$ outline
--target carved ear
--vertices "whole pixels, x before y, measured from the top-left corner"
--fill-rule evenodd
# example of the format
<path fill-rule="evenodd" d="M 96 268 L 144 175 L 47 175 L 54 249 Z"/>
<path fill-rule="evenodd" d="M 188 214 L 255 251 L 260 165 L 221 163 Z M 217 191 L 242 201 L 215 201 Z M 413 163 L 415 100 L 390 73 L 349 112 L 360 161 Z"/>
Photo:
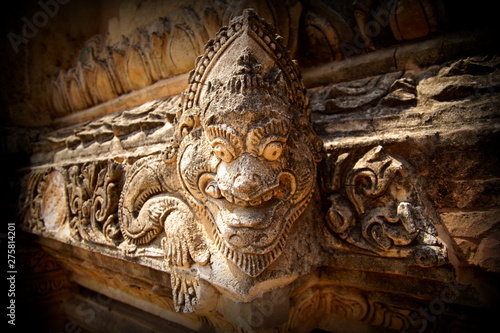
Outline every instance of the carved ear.
<path fill-rule="evenodd" d="M 300 134 L 304 137 L 300 139 L 306 142 L 310 150 L 313 155 L 314 161 L 317 163 L 321 162 L 325 157 L 324 144 L 323 140 L 318 137 L 315 133 L 310 121 L 305 115 L 300 114 L 295 121 L 295 125 Z"/>
<path fill-rule="evenodd" d="M 200 126 L 200 120 L 198 116 L 194 115 L 182 115 L 179 120 L 178 126 L 177 127 L 176 136 L 178 140 L 179 141 L 180 141 L 185 137 L 194 129 Z"/>

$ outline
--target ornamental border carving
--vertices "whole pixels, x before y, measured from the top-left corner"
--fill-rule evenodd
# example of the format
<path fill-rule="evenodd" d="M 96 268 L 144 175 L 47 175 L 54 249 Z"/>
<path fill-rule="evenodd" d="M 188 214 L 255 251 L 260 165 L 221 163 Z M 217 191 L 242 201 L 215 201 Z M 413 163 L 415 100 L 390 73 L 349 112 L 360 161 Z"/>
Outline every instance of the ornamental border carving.
<path fill-rule="evenodd" d="M 80 161 L 35 168 L 28 174 L 23 209 L 24 228 L 30 232 L 133 262 L 138 262 L 170 274 L 175 308 L 179 312 L 203 311 L 202 287 L 206 282 L 226 297 L 249 303 L 266 291 L 282 287 L 326 262 L 334 252 L 356 253 L 362 256 L 389 258 L 425 268 L 447 264 L 446 247 L 437 235 L 432 210 L 425 198 L 425 191 L 410 164 L 378 146 L 337 156 L 325 153 L 322 142 L 315 134 L 310 120 L 311 110 L 298 68 L 273 28 L 249 9 L 219 31 L 214 39 L 209 41 L 190 76 L 189 85 L 180 102 L 173 122 L 174 132 L 170 142 L 162 146 L 162 151 L 146 153 L 130 159 L 113 158 L 84 162 Z M 320 301 L 313 296 L 298 307 L 317 307 L 320 302 L 338 315 L 390 327 L 396 319 L 382 319 L 369 313 L 367 300 L 362 297 L 343 297 L 341 289 L 326 289 L 318 293 L 326 297 Z M 380 311 L 399 318 L 398 314 L 381 305 Z"/>

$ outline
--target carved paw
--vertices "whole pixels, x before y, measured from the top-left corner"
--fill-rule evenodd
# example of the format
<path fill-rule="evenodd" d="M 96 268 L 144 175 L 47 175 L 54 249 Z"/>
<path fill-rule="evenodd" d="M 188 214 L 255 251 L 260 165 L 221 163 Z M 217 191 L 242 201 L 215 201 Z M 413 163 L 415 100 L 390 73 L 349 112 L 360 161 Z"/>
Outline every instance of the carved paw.
<path fill-rule="evenodd" d="M 204 239 L 197 237 L 192 233 L 190 234 L 186 232 L 179 232 L 175 233 L 166 231 L 166 235 L 162 240 L 162 245 L 167 263 L 179 267 L 184 267 L 189 268 L 192 264 L 197 263 L 204 265 L 207 263 L 210 255 Z"/>
<path fill-rule="evenodd" d="M 175 310 L 179 312 L 190 313 L 195 311 L 198 300 L 197 291 L 199 287 L 199 283 L 197 279 L 188 275 L 180 270 L 173 268 L 171 276 L 171 282 L 173 298 Z"/>
<path fill-rule="evenodd" d="M 179 267 L 184 267 L 188 268 L 194 263 L 199 263 L 203 265 L 208 262 L 209 252 L 200 227 L 194 219 L 192 212 L 187 205 L 180 200 L 165 196 L 161 207 L 157 208 L 158 212 L 151 211 L 153 215 L 161 216 L 159 218 L 165 230 L 165 236 L 162 240 L 162 246 L 167 263 Z"/>
<path fill-rule="evenodd" d="M 170 265 L 189 268 L 194 262 L 190 255 L 189 250 L 189 246 L 186 240 L 182 236 L 172 235 L 168 235 L 162 239 L 162 245 L 167 263 Z"/>

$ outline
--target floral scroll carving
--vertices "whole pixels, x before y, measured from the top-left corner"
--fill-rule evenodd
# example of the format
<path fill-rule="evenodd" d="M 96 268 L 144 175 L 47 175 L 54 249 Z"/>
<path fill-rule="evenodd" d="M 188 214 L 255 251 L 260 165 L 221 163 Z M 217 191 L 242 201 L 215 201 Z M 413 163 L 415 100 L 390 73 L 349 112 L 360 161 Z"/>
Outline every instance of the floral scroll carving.
<path fill-rule="evenodd" d="M 416 176 L 407 163 L 386 153 L 381 146 L 377 146 L 366 153 L 350 168 L 344 166 L 347 156 L 340 156 L 338 160 L 335 183 L 334 187 L 340 186 L 346 191 L 342 193 L 334 193 L 328 198 L 330 205 L 327 215 L 327 222 L 332 232 L 355 247 L 384 257 L 409 258 L 411 264 L 426 267 L 430 267 L 442 264 L 446 256 L 444 244 L 437 238 L 437 233 L 430 218 L 425 215 L 430 213 L 425 211 L 424 202 L 419 191 L 421 187 L 418 183 Z M 339 175 L 344 172 L 343 180 Z"/>
<path fill-rule="evenodd" d="M 299 290 L 293 297 L 295 301 L 293 309 L 297 316 L 293 316 L 289 323 L 290 328 L 302 327 L 307 322 L 313 320 L 316 325 L 320 323 L 326 327 L 330 326 L 329 323 L 333 323 L 340 318 L 386 328 L 393 330 L 404 331 L 410 327 L 407 310 L 392 307 L 369 297 L 355 289 L 336 285 L 329 283 L 323 283 L 306 289 Z"/>
<path fill-rule="evenodd" d="M 24 186 L 25 190 L 21 205 L 22 209 L 21 214 L 22 214 L 21 218 L 24 224 L 25 228 L 32 232 L 39 233 L 45 231 L 44 223 L 41 211 L 41 203 L 43 199 L 43 190 L 46 185 L 46 178 L 50 171 L 51 170 L 34 170 L 26 177 Z"/>
<path fill-rule="evenodd" d="M 120 240 L 121 236 L 119 231 L 116 211 L 118 206 L 119 186 L 122 176 L 122 172 L 121 165 L 116 163 L 106 163 L 91 162 L 80 165 L 74 165 L 67 170 L 69 183 L 68 190 L 70 214 L 71 215 L 70 226 L 73 236 L 93 243 L 107 245 L 116 245 Z"/>

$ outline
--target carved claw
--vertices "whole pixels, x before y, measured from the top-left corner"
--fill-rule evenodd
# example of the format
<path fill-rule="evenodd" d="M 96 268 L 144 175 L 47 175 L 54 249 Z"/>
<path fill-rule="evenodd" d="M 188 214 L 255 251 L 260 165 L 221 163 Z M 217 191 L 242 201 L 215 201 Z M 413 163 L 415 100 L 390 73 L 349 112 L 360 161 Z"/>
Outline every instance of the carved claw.
<path fill-rule="evenodd" d="M 162 239 L 162 245 L 167 263 L 170 265 L 189 268 L 194 262 L 189 253 L 189 247 L 186 240 L 180 237 L 173 235 L 168 235 Z"/>
<path fill-rule="evenodd" d="M 199 287 L 199 283 L 197 278 L 192 277 L 178 269 L 172 269 L 171 280 L 172 292 L 175 310 L 178 312 L 191 313 L 196 310 L 196 306 L 198 302 L 198 298 L 197 291 Z"/>
<path fill-rule="evenodd" d="M 150 208 L 150 216 L 165 228 L 165 236 L 162 240 L 162 246 L 167 263 L 174 266 L 188 268 L 194 263 L 199 263 L 203 265 L 208 262 L 209 252 L 199 226 L 197 224 L 189 207 L 183 201 L 176 197 L 165 194 L 163 195 L 155 196 L 156 204 Z"/>
<path fill-rule="evenodd" d="M 184 233 L 183 232 L 175 233 L 166 231 L 166 235 L 162 240 L 162 245 L 167 263 L 179 267 L 184 267 L 189 268 L 192 264 L 197 263 L 204 265 L 209 261 L 210 254 L 204 240 L 199 243 L 194 243 L 192 238 L 197 236 L 196 235 Z"/>

